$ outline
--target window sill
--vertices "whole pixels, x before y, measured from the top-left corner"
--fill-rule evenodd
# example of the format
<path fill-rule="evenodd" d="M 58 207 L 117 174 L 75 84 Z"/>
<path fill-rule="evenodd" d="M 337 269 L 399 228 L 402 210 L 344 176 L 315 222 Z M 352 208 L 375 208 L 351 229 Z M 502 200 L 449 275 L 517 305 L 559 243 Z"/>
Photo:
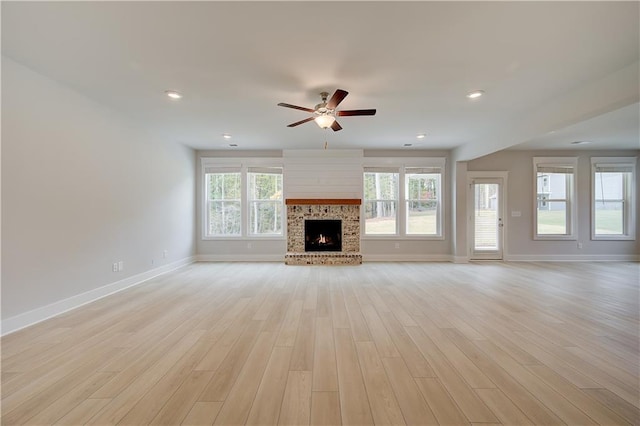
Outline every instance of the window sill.
<path fill-rule="evenodd" d="M 592 236 L 591 240 L 594 241 L 635 241 L 636 238 L 632 236 L 626 235 L 622 236 L 612 235 L 604 235 L 600 236 Z"/>
<path fill-rule="evenodd" d="M 286 238 L 282 235 L 274 236 L 273 234 L 268 236 L 206 236 L 202 237 L 201 241 L 285 241 Z"/>
<path fill-rule="evenodd" d="M 444 241 L 446 237 L 442 236 L 414 235 L 362 235 L 361 240 L 394 240 L 419 241 L 423 240 L 438 241 Z"/>
<path fill-rule="evenodd" d="M 578 240 L 577 236 L 572 235 L 568 235 L 562 236 L 564 235 L 550 236 L 552 235 L 546 236 L 541 236 L 537 235 L 533 237 L 533 240 L 538 241 L 576 241 Z"/>

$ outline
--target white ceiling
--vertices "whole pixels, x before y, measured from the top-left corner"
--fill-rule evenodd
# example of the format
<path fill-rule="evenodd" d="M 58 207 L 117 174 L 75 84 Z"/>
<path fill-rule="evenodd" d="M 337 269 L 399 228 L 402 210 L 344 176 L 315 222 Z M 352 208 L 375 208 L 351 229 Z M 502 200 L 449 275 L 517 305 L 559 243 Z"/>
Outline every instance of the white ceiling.
<path fill-rule="evenodd" d="M 2 2 L 2 54 L 23 64 L 129 116 L 155 134 L 200 149 L 230 149 L 221 134 L 230 132 L 239 149 L 321 148 L 326 140 L 332 148 L 395 149 L 409 143 L 421 149 L 449 149 L 486 143 L 513 130 L 505 145 L 528 143 L 517 148 L 566 149 L 571 141 L 584 138 L 595 142 L 588 149 L 639 148 L 638 85 L 630 85 L 626 99 L 591 108 L 604 114 L 577 125 L 583 118 L 562 110 L 566 130 L 554 128 L 550 119 L 527 132 L 514 133 L 533 112 L 558 104 L 564 95 L 581 89 L 588 94 L 589 85 L 639 61 L 639 2 L 145 2 Z M 305 112 L 275 106 L 279 101 L 313 108 L 320 99 L 318 93 L 341 88 L 351 92 L 339 107 L 346 109 L 378 108 L 375 117 L 341 117 L 342 132 L 323 131 L 312 122 L 290 129 L 286 125 L 307 117 Z M 485 97 L 471 102 L 464 95 L 472 89 L 485 89 Z M 172 88 L 185 94 L 181 101 L 170 101 L 163 93 Z M 416 140 L 418 133 L 427 133 L 427 138 Z"/>

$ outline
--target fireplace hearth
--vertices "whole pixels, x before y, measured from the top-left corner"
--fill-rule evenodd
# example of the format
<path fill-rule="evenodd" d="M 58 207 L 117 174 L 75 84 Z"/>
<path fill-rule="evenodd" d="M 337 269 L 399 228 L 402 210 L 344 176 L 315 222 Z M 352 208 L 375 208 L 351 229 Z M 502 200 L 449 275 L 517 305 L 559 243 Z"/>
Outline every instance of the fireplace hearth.
<path fill-rule="evenodd" d="M 342 220 L 311 220 L 307 219 L 305 222 L 305 252 L 342 252 Z"/>
<path fill-rule="evenodd" d="M 357 265 L 362 263 L 362 256 L 360 252 L 360 199 L 286 199 L 287 213 L 287 252 L 285 256 L 285 263 L 289 265 Z"/>

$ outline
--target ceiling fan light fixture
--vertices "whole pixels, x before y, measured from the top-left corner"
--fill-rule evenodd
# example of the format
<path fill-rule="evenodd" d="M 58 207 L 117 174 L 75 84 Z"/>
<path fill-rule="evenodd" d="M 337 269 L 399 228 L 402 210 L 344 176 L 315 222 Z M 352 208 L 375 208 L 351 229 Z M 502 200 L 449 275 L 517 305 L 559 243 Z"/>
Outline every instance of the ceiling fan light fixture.
<path fill-rule="evenodd" d="M 321 114 L 323 115 L 320 115 L 314 119 L 318 126 L 323 129 L 326 129 L 332 126 L 336 119 L 333 115 L 325 114 Z"/>

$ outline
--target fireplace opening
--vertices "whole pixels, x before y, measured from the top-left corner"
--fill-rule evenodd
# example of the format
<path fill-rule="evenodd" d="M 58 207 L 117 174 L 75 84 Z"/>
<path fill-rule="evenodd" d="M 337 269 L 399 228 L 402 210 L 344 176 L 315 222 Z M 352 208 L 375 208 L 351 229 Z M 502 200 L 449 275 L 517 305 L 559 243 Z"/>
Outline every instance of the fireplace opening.
<path fill-rule="evenodd" d="M 342 220 L 305 220 L 305 252 L 324 251 L 342 252 Z"/>

